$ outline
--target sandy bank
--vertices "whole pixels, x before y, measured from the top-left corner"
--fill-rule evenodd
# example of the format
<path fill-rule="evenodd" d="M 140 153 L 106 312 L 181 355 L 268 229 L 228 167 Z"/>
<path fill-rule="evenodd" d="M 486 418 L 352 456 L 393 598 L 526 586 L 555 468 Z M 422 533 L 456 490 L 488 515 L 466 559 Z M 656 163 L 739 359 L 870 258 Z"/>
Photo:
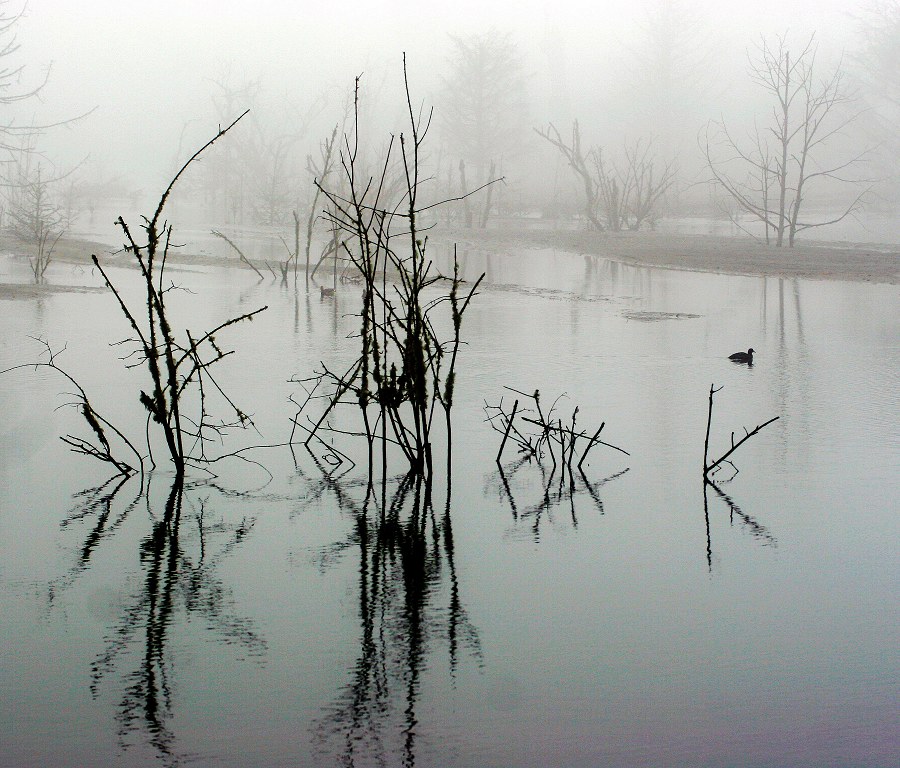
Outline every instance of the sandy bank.
<path fill-rule="evenodd" d="M 520 249 L 550 249 L 578 254 L 591 254 L 631 264 L 667 268 L 730 274 L 796 277 L 896 284 L 900 281 L 900 246 L 892 245 L 879 246 L 847 243 L 804 243 L 791 248 L 779 248 L 746 238 L 705 235 L 681 235 L 652 232 L 598 233 L 583 231 L 519 228 L 508 227 L 484 230 L 454 230 L 437 227 L 428 234 L 433 241 L 456 243 L 462 247 L 493 250 L 513 254 Z M 62 239 L 58 245 L 53 259 L 58 262 L 89 263 L 91 254 L 96 253 L 106 263 L 125 264 L 130 258 L 122 250 L 111 256 L 109 247 L 98 243 L 73 239 Z M 186 248 L 170 250 L 169 262 L 173 264 L 198 265 L 225 264 L 241 268 L 248 268 L 236 259 L 221 260 L 207 255 L 192 255 L 189 243 Z M 22 248 L 5 238 L 0 238 L 0 251 L 15 253 Z"/>
<path fill-rule="evenodd" d="M 873 282 L 896 284 L 900 281 L 900 246 L 876 246 L 846 243 L 801 244 L 791 248 L 779 248 L 746 238 L 734 238 L 706 235 L 679 235 L 650 232 L 604 233 L 507 228 L 484 230 L 435 230 L 433 238 L 471 247 L 510 251 L 520 248 L 548 248 L 580 254 L 591 254 L 627 263 L 667 268 L 730 274 L 776 276 Z"/>

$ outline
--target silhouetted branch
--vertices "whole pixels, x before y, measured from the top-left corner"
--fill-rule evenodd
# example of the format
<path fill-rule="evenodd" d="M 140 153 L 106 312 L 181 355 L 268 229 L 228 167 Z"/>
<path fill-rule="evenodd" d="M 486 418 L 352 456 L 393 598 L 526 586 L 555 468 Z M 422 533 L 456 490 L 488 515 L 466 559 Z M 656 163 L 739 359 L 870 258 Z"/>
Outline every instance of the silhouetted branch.
<path fill-rule="evenodd" d="M 479 278 L 464 295 L 459 295 L 464 282 L 455 266 L 452 278 L 436 274 L 427 255 L 427 238 L 419 217 L 436 204 L 420 205 L 422 147 L 430 125 L 430 113 L 413 109 L 404 56 L 403 73 L 409 129 L 396 140 L 392 135 L 377 175 L 365 173 L 359 155 L 360 129 L 360 81 L 357 77 L 354 92 L 354 131 L 345 135 L 339 157 L 343 175 L 340 186 L 326 187 L 318 177 L 315 185 L 327 201 L 323 217 L 331 228 L 330 252 L 336 260 L 344 255 L 363 285 L 359 336 L 361 348 L 359 356 L 343 375 L 335 375 L 324 367 L 317 380 L 332 385 L 324 411 L 306 427 L 296 415 L 293 423 L 307 431 L 306 444 L 322 429 L 347 437 L 365 437 L 369 469 L 373 474 L 376 439 L 380 442 L 384 475 L 389 447 L 398 446 L 413 472 L 430 480 L 433 475 L 432 443 L 435 412 L 440 408 L 445 414 L 447 446 L 451 444 L 450 413 L 453 403 L 456 366 L 462 317 L 479 285 Z M 339 430 L 328 419 L 335 407 L 344 403 L 358 406 L 362 426 Z M 445 304 L 449 303 L 454 336 L 446 341 L 437 335 L 434 317 Z M 425 291 L 446 279 L 450 284 L 449 294 L 434 300 Z M 330 148 L 323 146 L 323 168 Z"/>
<path fill-rule="evenodd" d="M 57 364 L 56 359 L 64 349 L 54 352 L 46 340 L 36 337 L 30 337 L 43 346 L 48 360 L 22 364 L 0 371 L 0 375 L 24 368 L 36 368 L 44 367 L 55 371 L 64 377 L 76 390 L 72 395 L 76 401 L 66 404 L 77 408 L 97 440 L 96 444 L 87 439 L 71 435 L 61 436 L 61 440 L 68 445 L 73 452 L 94 458 L 112 465 L 118 473 L 127 476 L 139 471 L 144 474 L 143 458 L 132 443 L 121 431 L 96 411 L 90 402 L 84 389 L 69 373 Z M 126 462 L 115 457 L 104 427 L 112 431 L 128 448 L 135 455 L 137 462 L 137 469 Z"/>
<path fill-rule="evenodd" d="M 147 244 L 139 244 L 121 216 L 117 221 L 126 239 L 125 251 L 133 257 L 140 271 L 145 295 L 143 309 L 131 308 L 95 255 L 91 257 L 135 335 L 132 342 L 139 346 L 128 358 L 134 355 L 136 362 L 129 363 L 131 367 L 143 367 L 150 376 L 152 387 L 139 393 L 139 401 L 149 414 L 148 429 L 151 421 L 161 427 L 177 477 L 183 478 L 186 462 L 194 465 L 208 463 L 205 448 L 207 441 L 220 438 L 226 429 L 253 426 L 252 419 L 230 399 L 211 373 L 212 366 L 230 354 L 222 350 L 214 336 L 236 322 L 250 321 L 266 307 L 246 313 L 221 323 L 210 331 L 197 335 L 185 329 L 186 341 L 178 342 L 168 314 L 165 295 L 176 286 L 163 288 L 163 277 L 171 240 L 172 227 L 159 222 L 164 206 L 178 179 L 202 153 L 236 124 L 240 116 L 197 150 L 175 175 L 162 195 L 152 218 L 143 218 Z M 213 420 L 207 407 L 207 384 L 221 396 L 235 415 L 231 420 Z M 192 416 L 184 410 L 184 401 L 189 391 L 196 391 L 199 401 L 199 414 Z M 86 447 L 79 443 L 72 447 L 82 450 Z"/>
<path fill-rule="evenodd" d="M 733 431 L 731 435 L 731 447 L 714 462 L 708 462 L 709 448 L 709 440 L 713 409 L 714 394 L 722 389 L 721 386 L 717 389 L 711 384 L 709 395 L 708 417 L 704 450 L 704 458 L 703 477 L 708 480 L 710 473 L 717 469 L 721 464 L 726 462 L 735 468 L 736 475 L 737 469 L 728 459 L 741 445 L 767 426 L 780 418 L 776 416 L 763 423 L 758 425 L 751 431 L 744 429 L 746 435 L 735 442 Z"/>
<path fill-rule="evenodd" d="M 605 421 L 593 434 L 575 428 L 579 408 L 575 407 L 570 423 L 566 425 L 554 415 L 559 398 L 554 402 L 549 411 L 545 414 L 541 405 L 541 398 L 539 390 L 529 394 L 507 387 L 512 391 L 535 402 L 533 409 L 519 411 L 519 399 L 515 401 L 512 411 L 508 414 L 504 409 L 502 399 L 499 405 L 493 406 L 485 403 L 484 409 L 490 427 L 504 436 L 496 459 L 498 464 L 506 442 L 510 437 L 519 447 L 519 451 L 541 460 L 545 448 L 550 455 L 553 465 L 557 467 L 557 456 L 553 446 L 555 441 L 559 450 L 559 463 L 563 469 L 562 479 L 568 473 L 570 484 L 574 482 L 573 465 L 578 441 L 587 441 L 575 468 L 580 470 L 591 449 L 597 445 L 603 445 L 627 455 L 631 455 L 622 448 L 600 440 L 599 435 L 605 425 Z M 514 423 L 517 413 L 521 422 L 538 429 L 520 429 Z M 537 417 L 524 416 L 528 412 L 534 412 Z"/>
<path fill-rule="evenodd" d="M 506 427 L 503 433 L 503 438 L 497 455 L 496 460 L 499 463 L 504 448 L 509 435 L 509 432 L 515 417 L 518 407 L 519 402 L 516 398 L 511 412 L 508 418 L 501 412 L 502 415 L 505 419 Z"/>

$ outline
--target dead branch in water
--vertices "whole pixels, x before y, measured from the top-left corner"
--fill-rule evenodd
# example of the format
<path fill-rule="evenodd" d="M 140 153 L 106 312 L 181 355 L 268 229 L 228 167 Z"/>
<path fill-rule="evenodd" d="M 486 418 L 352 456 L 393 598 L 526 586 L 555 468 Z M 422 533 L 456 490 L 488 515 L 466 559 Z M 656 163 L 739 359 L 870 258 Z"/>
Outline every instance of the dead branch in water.
<path fill-rule="evenodd" d="M 0 375 L 24 368 L 48 368 L 61 374 L 77 390 L 69 394 L 76 399 L 65 404 L 75 408 L 80 412 L 96 439 L 96 442 L 70 434 L 59 437 L 74 452 L 97 459 L 114 467 L 118 475 L 129 476 L 138 472 L 144 475 L 144 459 L 131 442 L 119 429 L 98 413 L 90 402 L 84 389 L 70 374 L 57 363 L 56 359 L 66 348 L 54 352 L 48 342 L 44 338 L 30 337 L 44 347 L 42 354 L 48 359 L 17 365 L 1 371 Z M 136 468 L 123 460 L 114 456 L 107 429 L 112 431 L 136 457 Z"/>
<path fill-rule="evenodd" d="M 127 303 L 124 291 L 115 285 L 95 254 L 92 260 L 131 328 L 133 336 L 123 342 L 134 348 L 125 358 L 133 357 L 149 375 L 152 386 L 141 390 L 138 399 L 149 415 L 148 434 L 151 421 L 161 427 L 178 482 L 183 480 L 187 464 L 202 465 L 211 462 L 205 451 L 207 443 L 220 440 L 224 432 L 234 427 L 246 428 L 253 425 L 252 419 L 227 396 L 212 373 L 213 366 L 232 353 L 223 350 L 216 338 L 220 331 L 238 322 L 250 321 L 266 307 L 234 317 L 199 335 L 183 329 L 183 339 L 179 340 L 170 319 L 166 296 L 176 286 L 164 287 L 164 277 L 172 231 L 168 223 L 160 220 L 167 200 L 176 182 L 201 153 L 235 126 L 240 116 L 195 152 L 174 177 L 161 197 L 152 218 L 144 217 L 142 228 L 147 240 L 140 242 L 121 216 L 117 223 L 126 239 L 125 249 L 139 268 L 144 291 L 144 302 Z M 212 417 L 207 399 L 214 391 L 232 413 L 228 420 Z M 188 414 L 186 396 L 193 392 L 188 402 L 197 409 Z"/>
<path fill-rule="evenodd" d="M 722 389 L 722 387 L 716 388 L 711 384 L 709 395 L 708 417 L 704 449 L 704 455 L 703 476 L 706 481 L 710 482 L 710 474 L 717 470 L 724 463 L 728 463 L 734 470 L 735 476 L 739 471 L 729 458 L 742 444 L 761 431 L 762 429 L 780 418 L 779 416 L 774 417 L 763 423 L 758 425 L 750 432 L 744 427 L 745 435 L 735 443 L 734 432 L 731 433 L 731 447 L 714 462 L 708 462 L 709 450 L 709 442 L 713 409 L 714 394 Z"/>
<path fill-rule="evenodd" d="M 510 412 L 505 411 L 502 400 L 496 407 L 485 403 L 484 410 L 491 428 L 504 436 L 496 460 L 499 464 L 506 443 L 510 439 L 518 446 L 518 450 L 529 458 L 533 456 L 540 462 L 546 452 L 550 456 L 554 469 L 560 464 L 564 475 L 568 473 L 570 483 L 574 482 L 573 463 L 577 455 L 581 456 L 574 467 L 580 472 L 591 449 L 597 445 L 603 445 L 627 455 L 631 455 L 623 449 L 599 439 L 599 435 L 605 426 L 605 421 L 592 433 L 576 429 L 576 424 L 579 407 L 575 407 L 569 424 L 564 424 L 561 419 L 555 417 L 556 408 L 560 398 L 556 399 L 545 415 L 539 390 L 529 394 L 507 387 L 511 391 L 534 402 L 533 409 L 519 409 L 519 399 L 516 400 Z M 528 424 L 520 429 L 514 422 L 518 414 L 520 423 Z M 584 449 L 576 449 L 585 442 Z M 527 412 L 537 416 L 525 416 Z"/>
<path fill-rule="evenodd" d="M 322 411 L 317 417 L 297 412 L 292 425 L 306 432 L 306 444 L 319 437 L 319 430 L 344 437 L 359 437 L 365 440 L 370 483 L 374 477 L 376 447 L 380 450 L 382 477 L 388 476 L 388 451 L 399 449 L 414 476 L 424 479 L 429 492 L 434 472 L 432 447 L 437 431 L 434 414 L 444 412 L 448 465 L 451 452 L 450 413 L 453 403 L 462 318 L 482 279 L 464 281 L 455 259 L 452 276 L 438 273 L 427 251 L 429 223 L 420 219 L 423 212 L 441 203 L 423 204 L 420 199 L 423 183 L 421 164 L 424 142 L 431 123 L 431 112 L 413 108 L 404 56 L 403 77 L 409 128 L 397 137 L 391 137 L 376 175 L 368 173 L 361 154 L 360 78 L 355 82 L 352 132 L 344 134 L 342 150 L 323 148 L 323 159 L 329 150 L 342 170 L 341 178 L 326 186 L 319 178 L 315 184 L 324 199 L 324 222 L 330 229 L 331 241 L 319 262 L 330 254 L 334 259 L 332 293 L 338 282 L 338 259 L 345 259 L 353 275 L 362 281 L 362 303 L 359 316 L 361 353 L 343 374 L 334 374 L 323 364 L 312 385 L 327 384 Z M 341 428 L 331 417 L 341 405 L 354 405 L 360 412 L 354 427 Z M 445 326 L 436 319 L 447 309 L 453 333 L 447 339 L 436 330 Z M 449 287 L 446 294 L 432 296 L 439 283 Z"/>
<path fill-rule="evenodd" d="M 506 414 L 501 411 L 501 415 L 505 421 L 506 425 L 500 447 L 497 454 L 496 461 L 499 463 L 504 448 L 509 435 L 509 432 L 517 411 L 519 402 L 517 398 L 514 403 L 511 413 L 507 419 Z"/>
<path fill-rule="evenodd" d="M 238 255 L 241 261 L 242 261 L 255 271 L 261 280 L 265 277 L 263 275 L 259 270 L 245 255 L 239 247 L 229 238 L 218 230 L 211 230 L 212 235 L 225 241 Z"/>

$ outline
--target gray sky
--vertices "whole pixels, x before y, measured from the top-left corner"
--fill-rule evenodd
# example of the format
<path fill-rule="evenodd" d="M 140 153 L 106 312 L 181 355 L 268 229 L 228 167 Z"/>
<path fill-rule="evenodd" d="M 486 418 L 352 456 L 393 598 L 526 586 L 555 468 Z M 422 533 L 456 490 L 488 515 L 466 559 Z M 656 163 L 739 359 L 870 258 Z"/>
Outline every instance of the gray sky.
<path fill-rule="evenodd" d="M 118 167 L 130 175 L 140 175 L 152 156 L 171 159 L 183 124 L 209 118 L 212 81 L 229 66 L 236 79 L 261 78 L 270 99 L 284 94 L 302 104 L 328 88 L 349 88 L 355 74 L 399 65 L 401 51 L 408 51 L 414 79 L 426 99 L 447 51 L 447 32 L 466 33 L 495 28 L 510 32 L 525 53 L 536 55 L 552 26 L 565 44 L 570 76 L 585 86 L 574 89 L 587 98 L 608 75 L 610 60 L 632 40 L 640 21 L 659 2 L 652 0 L 455 0 L 443 4 L 418 0 L 343 0 L 336 2 L 297 0 L 154 0 L 30 0 L 18 30 L 21 61 L 27 64 L 25 80 L 37 79 L 52 61 L 54 71 L 38 111 L 48 118 L 67 116 L 97 106 L 97 112 L 82 123 L 48 139 L 51 152 L 69 162 L 89 154 L 109 172 Z M 762 32 L 773 34 L 789 28 L 799 33 L 816 30 L 822 45 L 837 48 L 850 43 L 852 27 L 847 11 L 856 3 L 839 0 L 687 0 L 681 5 L 693 10 L 716 30 L 716 44 L 727 40 L 739 67 L 746 48 Z"/>

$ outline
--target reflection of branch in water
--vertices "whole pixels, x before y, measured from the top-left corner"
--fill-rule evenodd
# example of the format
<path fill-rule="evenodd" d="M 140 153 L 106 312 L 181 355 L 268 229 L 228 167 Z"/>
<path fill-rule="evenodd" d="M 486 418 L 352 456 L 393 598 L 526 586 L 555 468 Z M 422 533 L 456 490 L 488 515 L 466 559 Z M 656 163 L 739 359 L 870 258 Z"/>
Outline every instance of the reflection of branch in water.
<path fill-rule="evenodd" d="M 579 471 L 585 489 L 590 495 L 601 514 L 605 514 L 602 501 L 599 496 L 598 489 L 602 486 L 618 478 L 628 472 L 630 468 L 626 468 L 599 481 L 589 482 L 583 471 Z"/>
<path fill-rule="evenodd" d="M 443 543 L 447 562 L 451 589 L 447 635 L 449 646 L 449 657 L 451 674 L 455 675 L 457 663 L 457 655 L 460 642 L 469 650 L 481 665 L 483 660 L 477 631 L 469 620 L 460 598 L 458 577 L 456 571 L 453 536 L 450 513 L 451 505 L 449 487 L 448 489 L 442 526 L 444 537 Z"/>
<path fill-rule="evenodd" d="M 203 522 L 206 500 L 202 502 L 197 518 L 199 534 L 199 557 L 195 559 L 180 536 L 184 495 L 183 485 L 176 482 L 168 496 L 163 518 L 155 521 L 151 533 L 140 543 L 139 554 L 144 577 L 140 591 L 123 611 L 117 625 L 107 637 L 107 646 L 94 663 L 92 673 L 92 693 L 98 697 L 101 682 L 113 671 L 122 657 L 131 654 L 138 657 L 136 669 L 124 676 L 126 682 L 117 717 L 121 747 L 127 749 L 133 736 L 143 734 L 165 764 L 179 764 L 183 760 L 174 750 L 174 734 L 168 726 L 172 713 L 172 662 L 168 644 L 169 631 L 177 619 L 180 608 L 187 615 L 200 615 L 208 626 L 225 644 L 242 646 L 250 657 L 261 658 L 266 650 L 266 643 L 256 632 L 250 620 L 232 614 L 234 601 L 228 589 L 215 575 L 216 566 L 244 539 L 254 522 L 245 518 L 237 526 L 206 526 Z M 210 553 L 210 533 L 228 536 L 215 553 Z"/>
<path fill-rule="evenodd" d="M 750 531 L 753 537 L 761 540 L 764 545 L 777 546 L 777 539 L 762 525 L 742 510 L 732 498 L 718 487 L 714 482 L 705 479 L 703 490 L 704 512 L 706 532 L 706 556 L 708 571 L 712 572 L 712 550 L 707 487 L 711 487 L 720 498 L 724 500 L 730 511 L 731 522 L 736 515 Z"/>
<path fill-rule="evenodd" d="M 361 627 L 360 653 L 350 673 L 350 680 L 326 716 L 316 726 L 316 737 L 321 753 L 337 754 L 342 765 L 399 764 L 413 766 L 416 759 L 417 707 L 422 676 L 433 664 L 428 664 L 439 644 L 446 643 L 451 675 L 455 674 L 461 647 L 481 664 L 481 652 L 478 636 L 463 608 L 455 565 L 449 487 L 443 513 L 438 517 L 424 489 L 422 479 L 408 476 L 397 483 L 390 498 L 380 503 L 370 487 L 362 502 L 352 501 L 348 493 L 341 496 L 343 510 L 354 515 L 354 527 L 345 539 L 328 547 L 325 560 L 358 547 L 359 618 Z"/>
<path fill-rule="evenodd" d="M 725 501 L 729 508 L 733 519 L 735 515 L 750 529 L 752 535 L 756 538 L 760 539 L 767 545 L 777 546 L 777 541 L 773 535 L 762 525 L 750 516 L 741 510 L 737 503 L 732 500 L 730 496 L 723 491 L 713 482 L 706 483 Z"/>
<path fill-rule="evenodd" d="M 541 486 L 543 490 L 541 498 L 536 502 L 526 507 L 520 516 L 520 520 L 526 520 L 533 517 L 532 532 L 535 542 L 539 541 L 540 529 L 541 523 L 545 515 L 552 525 L 553 519 L 552 512 L 555 505 L 551 499 L 550 490 L 555 473 L 555 469 L 548 474 L 543 465 L 539 464 L 538 466 L 541 472 L 543 482 Z M 560 497 L 556 497 L 558 502 Z"/>
<path fill-rule="evenodd" d="M 88 568 L 94 551 L 102 539 L 112 535 L 121 525 L 140 500 L 144 487 L 139 488 L 138 495 L 109 523 L 115 497 L 121 489 L 129 480 L 130 476 L 116 475 L 97 487 L 89 488 L 74 495 L 78 502 L 60 523 L 60 528 L 67 528 L 96 514 L 96 523 L 88 533 L 81 547 L 77 563 L 64 575 L 50 583 L 48 587 L 48 597 L 51 604 L 58 594 L 69 587 L 83 571 Z"/>
<path fill-rule="evenodd" d="M 99 509 L 105 508 L 108 512 L 109 504 L 128 479 L 119 475 L 114 475 L 99 486 L 86 488 L 72 495 L 77 500 L 70 511 L 60 522 L 60 527 L 64 528 L 94 513 Z"/>
<path fill-rule="evenodd" d="M 509 481 L 522 466 L 529 462 L 530 456 L 524 455 L 511 464 L 508 469 L 509 473 L 508 477 L 501 464 L 498 461 L 498 472 L 501 482 L 501 495 L 505 495 L 509 502 L 514 520 L 518 519 L 518 510 L 515 499 L 510 488 Z M 490 474 L 486 485 L 490 483 Z"/>
<path fill-rule="evenodd" d="M 485 487 L 492 485 L 492 478 L 499 478 L 500 494 L 508 499 L 514 520 L 517 522 L 532 519 L 531 529 L 535 542 L 539 541 L 541 524 L 545 518 L 553 524 L 553 512 L 555 508 L 566 506 L 574 529 L 578 527 L 578 519 L 576 509 L 576 498 L 583 493 L 587 494 L 600 514 L 604 514 L 603 503 L 598 488 L 628 472 L 627 468 L 598 481 L 590 482 L 581 468 L 577 467 L 577 474 L 568 475 L 558 474 L 555 467 L 548 473 L 543 464 L 539 462 L 534 463 L 541 475 L 541 494 L 538 499 L 521 510 L 512 489 L 511 481 L 515 475 L 526 463 L 532 464 L 526 455 L 512 464 L 508 475 L 501 464 L 497 463 L 498 473 L 488 475 Z"/>
<path fill-rule="evenodd" d="M 707 483 L 704 482 L 703 494 L 705 526 L 706 532 L 706 555 L 707 565 L 709 573 L 712 573 L 712 556 L 711 535 L 708 504 Z"/>

